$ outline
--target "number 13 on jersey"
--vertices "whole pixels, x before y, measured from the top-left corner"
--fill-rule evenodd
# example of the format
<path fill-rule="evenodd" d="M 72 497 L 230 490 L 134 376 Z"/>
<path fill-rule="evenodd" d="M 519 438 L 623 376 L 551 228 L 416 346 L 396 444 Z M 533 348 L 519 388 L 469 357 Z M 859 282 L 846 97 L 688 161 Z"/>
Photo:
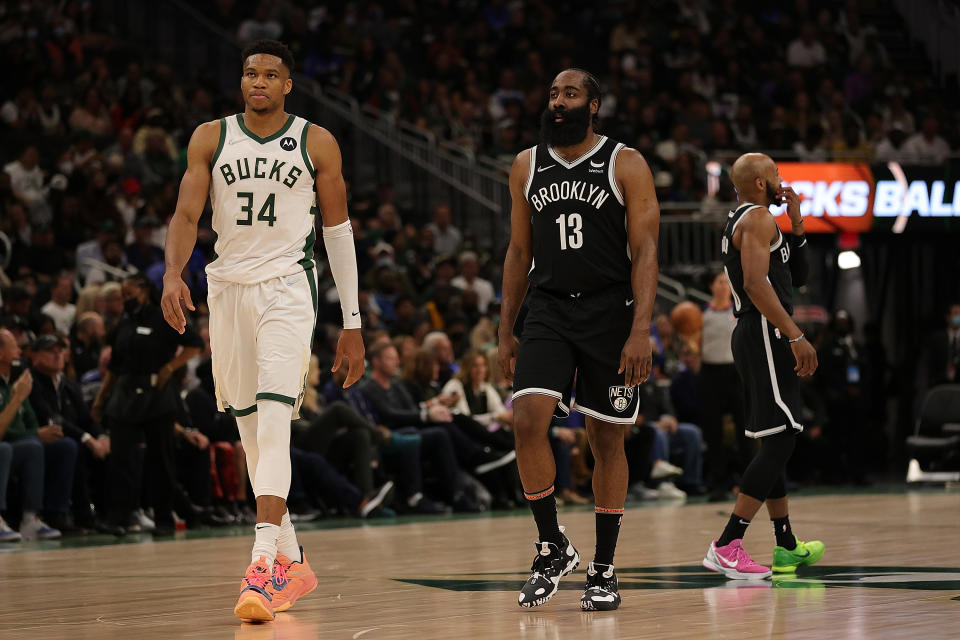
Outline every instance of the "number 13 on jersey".
<path fill-rule="evenodd" d="M 560 226 L 560 244 L 561 250 L 581 248 L 583 244 L 582 223 L 582 216 L 578 213 L 571 213 L 569 214 L 562 214 L 554 221 Z"/>

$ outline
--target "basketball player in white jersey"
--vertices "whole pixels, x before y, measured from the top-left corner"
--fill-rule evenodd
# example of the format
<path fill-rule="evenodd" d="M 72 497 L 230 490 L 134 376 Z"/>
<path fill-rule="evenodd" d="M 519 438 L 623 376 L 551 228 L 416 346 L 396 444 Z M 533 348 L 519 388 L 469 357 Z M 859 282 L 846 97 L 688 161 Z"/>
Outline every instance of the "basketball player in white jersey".
<path fill-rule="evenodd" d="M 190 293 L 180 275 L 195 245 L 198 222 L 209 194 L 213 210 L 213 229 L 218 233 L 214 259 L 207 267 L 212 360 L 218 407 L 235 415 L 257 504 L 257 520 L 252 558 L 243 580 L 234 615 L 246 621 L 268 621 L 318 584 L 298 544 L 285 504 L 291 480 L 290 425 L 299 408 L 309 364 L 318 300 L 314 248 L 317 207 L 322 218 L 324 243 L 340 298 L 344 321 L 333 368 L 338 370 L 346 356 L 350 368 L 343 387 L 351 386 L 363 374 L 364 350 L 360 332 L 357 267 L 338 144 L 329 132 L 283 110 L 285 97 L 292 90 L 293 57 L 285 44 L 262 39 L 244 49 L 241 85 L 245 112 L 199 125 L 188 145 L 188 165 L 168 232 L 162 308 L 167 322 L 181 333 L 186 325 L 181 304 L 194 311 Z"/>

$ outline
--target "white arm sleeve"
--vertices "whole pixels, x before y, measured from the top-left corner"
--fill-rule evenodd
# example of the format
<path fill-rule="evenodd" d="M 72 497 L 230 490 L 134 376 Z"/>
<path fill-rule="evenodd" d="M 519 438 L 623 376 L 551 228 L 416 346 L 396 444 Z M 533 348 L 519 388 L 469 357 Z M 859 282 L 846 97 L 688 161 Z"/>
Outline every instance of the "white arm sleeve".
<path fill-rule="evenodd" d="M 349 219 L 341 224 L 331 227 L 323 226 L 322 231 L 325 246 L 331 270 L 340 300 L 343 318 L 343 329 L 355 329 L 361 327 L 361 319 L 359 314 L 358 291 L 358 276 L 356 254 L 351 223 Z"/>

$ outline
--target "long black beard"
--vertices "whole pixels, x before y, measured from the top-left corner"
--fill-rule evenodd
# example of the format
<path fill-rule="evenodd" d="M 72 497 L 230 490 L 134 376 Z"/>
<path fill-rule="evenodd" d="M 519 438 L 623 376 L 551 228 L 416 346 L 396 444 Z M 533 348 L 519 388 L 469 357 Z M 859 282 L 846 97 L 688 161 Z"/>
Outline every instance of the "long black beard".
<path fill-rule="evenodd" d="M 583 141 L 587 135 L 592 116 L 589 110 L 589 104 L 582 105 L 582 107 L 563 109 L 564 119 L 559 123 L 554 120 L 555 112 L 548 107 L 543 111 L 541 118 L 540 139 L 543 144 L 554 147 L 567 147 L 575 145 Z"/>

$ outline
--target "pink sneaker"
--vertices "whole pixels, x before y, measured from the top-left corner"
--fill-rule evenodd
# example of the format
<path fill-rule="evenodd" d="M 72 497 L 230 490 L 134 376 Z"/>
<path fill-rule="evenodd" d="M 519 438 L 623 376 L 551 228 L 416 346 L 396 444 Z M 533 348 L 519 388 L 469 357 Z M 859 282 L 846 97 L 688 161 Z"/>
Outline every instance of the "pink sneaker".
<path fill-rule="evenodd" d="M 709 570 L 724 574 L 729 579 L 762 579 L 770 577 L 772 573 L 771 568 L 755 563 L 742 545 L 742 539 L 737 539 L 722 547 L 716 547 L 716 540 L 712 541 L 707 553 L 702 562 L 703 566 Z"/>

